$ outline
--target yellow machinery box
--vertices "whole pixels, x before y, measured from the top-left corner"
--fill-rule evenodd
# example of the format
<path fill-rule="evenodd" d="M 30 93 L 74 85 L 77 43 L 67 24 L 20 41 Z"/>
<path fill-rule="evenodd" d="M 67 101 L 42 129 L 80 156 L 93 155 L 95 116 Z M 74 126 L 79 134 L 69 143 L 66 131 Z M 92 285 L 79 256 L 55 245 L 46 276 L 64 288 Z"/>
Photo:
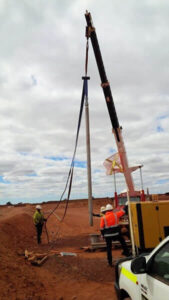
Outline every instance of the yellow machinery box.
<path fill-rule="evenodd" d="M 135 245 L 141 250 L 151 249 L 158 245 L 160 241 L 164 239 L 165 237 L 169 235 L 169 201 L 158 201 L 154 202 L 150 201 L 144 202 L 131 202 L 130 206 L 131 208 L 131 214 L 133 229 Z"/>

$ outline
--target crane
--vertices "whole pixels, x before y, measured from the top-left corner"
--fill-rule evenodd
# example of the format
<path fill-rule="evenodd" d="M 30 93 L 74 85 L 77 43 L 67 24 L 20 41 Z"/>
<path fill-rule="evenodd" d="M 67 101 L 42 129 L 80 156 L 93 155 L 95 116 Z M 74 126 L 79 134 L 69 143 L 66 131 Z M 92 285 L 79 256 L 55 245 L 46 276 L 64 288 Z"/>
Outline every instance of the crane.
<path fill-rule="evenodd" d="M 129 193 L 130 196 L 140 196 L 140 192 L 136 191 L 135 190 L 132 176 L 131 171 L 128 164 L 127 154 L 126 151 L 122 134 L 122 128 L 119 124 L 119 123 L 114 103 L 109 82 L 107 78 L 100 49 L 97 37 L 95 28 L 93 24 L 92 18 L 90 12 L 86 11 L 85 16 L 87 24 L 86 31 L 86 38 L 91 40 L 92 45 L 96 61 L 100 76 L 101 82 L 101 87 L 102 87 L 111 122 L 112 126 L 112 131 L 114 135 L 119 155 L 126 183 Z M 144 190 L 143 193 L 144 195 Z"/>

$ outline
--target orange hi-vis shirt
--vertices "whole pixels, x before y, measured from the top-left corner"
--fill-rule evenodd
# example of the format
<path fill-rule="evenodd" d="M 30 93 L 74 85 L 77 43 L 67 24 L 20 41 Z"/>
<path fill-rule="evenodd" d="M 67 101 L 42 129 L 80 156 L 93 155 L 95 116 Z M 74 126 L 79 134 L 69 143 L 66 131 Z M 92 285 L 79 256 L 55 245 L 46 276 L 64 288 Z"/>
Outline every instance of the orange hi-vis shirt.
<path fill-rule="evenodd" d="M 117 235 L 118 234 L 118 230 L 115 229 L 118 229 L 119 219 L 121 217 L 125 214 L 125 211 L 121 210 L 116 212 L 110 211 L 109 211 L 101 218 L 100 225 L 100 229 L 103 233 L 104 230 L 104 235 L 105 237 Z"/>

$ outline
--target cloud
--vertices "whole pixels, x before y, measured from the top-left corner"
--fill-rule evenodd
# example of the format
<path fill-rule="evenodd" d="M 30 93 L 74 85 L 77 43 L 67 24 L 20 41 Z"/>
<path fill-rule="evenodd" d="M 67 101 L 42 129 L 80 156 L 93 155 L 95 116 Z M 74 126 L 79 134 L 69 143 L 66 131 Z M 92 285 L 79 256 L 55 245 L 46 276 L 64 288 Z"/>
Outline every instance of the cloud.
<path fill-rule="evenodd" d="M 74 149 L 83 82 L 81 78 L 84 74 L 86 45 L 85 30 L 86 23 L 84 15 L 86 9 L 91 11 L 108 79 L 110 83 L 116 109 L 120 124 L 123 128 L 123 136 L 130 165 L 137 163 L 143 164 L 143 180 L 145 188 L 149 187 L 150 192 L 156 193 L 168 192 L 168 176 L 169 152 L 168 148 L 169 130 L 169 94 L 168 79 L 169 75 L 168 58 L 168 49 L 169 23 L 168 19 L 169 5 L 166 1 L 146 1 L 138 2 L 131 0 L 125 3 L 117 1 L 106 1 L 106 6 L 103 0 L 73 1 L 16 1 L 2 0 L 0 4 L 0 34 L 1 38 L 0 61 L 0 134 L 1 139 L 0 172 L 0 184 L 1 190 L 0 203 L 13 202 L 32 202 L 59 199 L 64 189 Z M 103 93 L 92 47 L 89 40 L 89 50 L 88 73 L 90 77 L 89 84 L 90 131 L 91 143 L 91 156 L 93 191 L 94 197 L 107 196 L 112 196 L 114 192 L 113 177 L 105 175 L 103 164 L 106 157 L 117 150 Z M 85 128 L 85 114 L 84 112 L 79 136 L 71 198 L 82 198 L 87 197 L 86 145 Z M 122 174 L 117 174 L 117 186 L 118 192 L 125 189 L 125 182 Z M 140 189 L 140 174 L 136 171 L 133 175 L 135 185 Z"/>

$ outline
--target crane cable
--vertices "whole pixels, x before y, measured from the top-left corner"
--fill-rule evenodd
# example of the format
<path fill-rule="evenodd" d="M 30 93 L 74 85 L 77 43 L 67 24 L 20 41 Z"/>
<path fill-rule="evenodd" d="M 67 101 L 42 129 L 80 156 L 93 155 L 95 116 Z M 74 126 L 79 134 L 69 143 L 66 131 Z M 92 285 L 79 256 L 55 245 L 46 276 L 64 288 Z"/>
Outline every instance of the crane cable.
<path fill-rule="evenodd" d="M 86 48 L 86 52 L 85 65 L 85 76 L 87 76 L 88 66 L 88 53 L 89 47 L 88 38 L 90 37 L 87 37 Z"/>
<path fill-rule="evenodd" d="M 84 79 L 83 86 L 81 100 L 78 123 L 76 137 L 75 142 L 75 146 L 72 159 L 65 186 L 64 190 L 61 196 L 59 201 L 56 206 L 50 213 L 46 219 L 46 221 L 49 219 L 49 218 L 59 206 L 68 187 L 68 194 L 67 196 L 65 210 L 63 215 L 60 221 L 61 222 L 63 221 L 66 215 L 67 210 L 71 192 L 73 178 L 74 168 L 75 158 L 78 142 L 79 134 L 81 123 L 82 116 L 84 104 L 85 96 L 86 96 L 88 92 L 87 79 L 88 61 L 88 52 L 89 48 L 88 39 L 87 37 L 86 48 L 85 69 L 85 77 L 82 78 Z M 47 229 L 46 223 L 45 221 L 45 229 L 47 237 L 47 238 L 49 244 L 49 237 Z M 69 183 L 69 188 L 68 186 Z"/>

